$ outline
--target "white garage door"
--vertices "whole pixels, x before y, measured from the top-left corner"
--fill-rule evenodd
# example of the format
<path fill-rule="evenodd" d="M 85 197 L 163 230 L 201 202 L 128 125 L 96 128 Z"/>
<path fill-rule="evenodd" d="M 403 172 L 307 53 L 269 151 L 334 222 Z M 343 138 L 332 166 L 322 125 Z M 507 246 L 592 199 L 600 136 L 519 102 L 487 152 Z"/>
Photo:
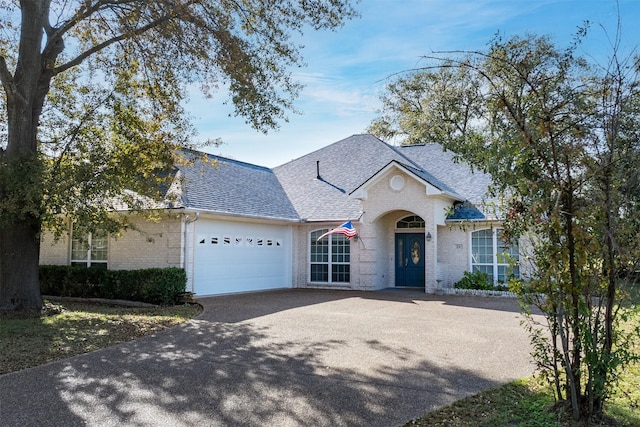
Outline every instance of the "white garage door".
<path fill-rule="evenodd" d="M 195 293 L 200 296 L 291 287 L 292 267 L 292 227 L 285 226 L 201 219 L 195 223 L 194 273 L 193 280 Z"/>

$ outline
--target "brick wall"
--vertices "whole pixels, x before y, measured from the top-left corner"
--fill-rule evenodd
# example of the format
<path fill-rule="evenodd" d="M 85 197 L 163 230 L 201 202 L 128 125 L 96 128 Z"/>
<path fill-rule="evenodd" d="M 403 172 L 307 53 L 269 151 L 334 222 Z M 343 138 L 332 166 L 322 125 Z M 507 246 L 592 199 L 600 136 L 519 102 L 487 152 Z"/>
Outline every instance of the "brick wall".
<path fill-rule="evenodd" d="M 108 251 L 108 268 L 113 270 L 136 269 L 158 267 L 181 267 L 181 218 L 177 215 L 163 217 L 159 222 L 151 222 L 141 218 L 132 218 L 130 222 L 140 229 L 123 232 L 120 236 L 109 236 Z M 58 241 L 54 241 L 52 233 L 44 231 L 41 240 L 40 263 L 54 265 L 70 265 L 70 237 L 66 235 L 62 236 Z"/>
<path fill-rule="evenodd" d="M 436 247 L 437 241 L 436 218 L 436 208 L 443 206 L 434 197 L 426 195 L 425 186 L 409 176 L 398 170 L 392 170 L 368 188 L 366 198 L 363 202 L 364 222 L 361 228 L 366 247 L 361 258 L 363 265 L 375 258 L 375 267 L 370 266 L 363 271 L 362 278 L 363 286 L 370 289 L 377 289 L 395 286 L 395 258 L 394 247 L 395 225 L 397 221 L 408 215 L 417 215 L 423 218 L 425 222 L 425 233 L 430 232 L 433 237 L 432 242 L 425 242 L 425 285 L 428 291 L 435 289 L 436 281 Z M 405 186 L 399 190 L 391 188 L 390 181 L 396 175 L 404 177 Z M 374 255 L 364 255 L 370 251 L 375 251 Z"/>
<path fill-rule="evenodd" d="M 131 221 L 139 230 L 130 230 L 117 237 L 109 237 L 109 269 L 118 270 L 163 267 L 181 267 L 181 221 L 179 216 L 167 216 L 157 223 L 148 221 L 141 218 L 136 218 Z"/>
<path fill-rule="evenodd" d="M 40 255 L 40 264 L 45 265 L 69 265 L 70 261 L 70 242 L 68 234 L 62 235 L 58 241 L 54 240 L 53 233 L 46 231 L 41 234 Z"/>
<path fill-rule="evenodd" d="M 438 226 L 438 269 L 436 277 L 438 288 L 452 288 L 453 284 L 462 278 L 465 271 L 469 270 L 470 263 L 469 258 L 469 235 L 464 229 L 457 225 L 449 226 Z"/>

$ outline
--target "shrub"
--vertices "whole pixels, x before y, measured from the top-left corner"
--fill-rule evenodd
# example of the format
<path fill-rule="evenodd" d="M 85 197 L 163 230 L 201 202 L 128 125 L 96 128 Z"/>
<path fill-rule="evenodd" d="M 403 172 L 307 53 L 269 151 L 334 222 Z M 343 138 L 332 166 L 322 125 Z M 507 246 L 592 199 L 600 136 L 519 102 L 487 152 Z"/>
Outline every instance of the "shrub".
<path fill-rule="evenodd" d="M 454 284 L 454 288 L 461 289 L 488 290 L 494 290 L 494 285 L 491 281 L 489 275 L 480 271 L 468 272 L 470 271 L 465 271 L 462 279 Z"/>
<path fill-rule="evenodd" d="M 156 268 L 137 270 L 104 270 L 81 267 L 63 266 L 40 266 L 40 286 L 42 294 L 49 295 L 88 298 L 122 299 L 157 304 L 172 304 L 176 302 L 179 294 L 184 292 L 186 288 L 186 272 L 180 268 Z"/>

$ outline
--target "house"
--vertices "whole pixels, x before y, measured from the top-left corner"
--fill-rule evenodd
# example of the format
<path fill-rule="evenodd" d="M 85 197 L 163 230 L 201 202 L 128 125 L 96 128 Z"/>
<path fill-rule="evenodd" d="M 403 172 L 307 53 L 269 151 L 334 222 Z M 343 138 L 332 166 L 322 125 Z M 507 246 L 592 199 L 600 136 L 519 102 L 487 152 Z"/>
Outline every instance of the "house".
<path fill-rule="evenodd" d="M 428 294 L 451 286 L 467 271 L 478 270 L 488 273 L 496 282 L 505 282 L 509 274 L 519 275 L 518 268 L 510 269 L 503 253 L 518 258 L 518 245 L 505 245 L 499 231 L 501 222 L 484 209 L 490 177 L 456 160 L 454 154 L 435 144 L 400 147 L 391 146 L 371 135 L 354 135 L 273 169 L 210 155 L 206 162 L 196 158 L 192 164 L 178 166 L 177 202 L 168 207 L 162 220 L 154 223 L 136 219 L 139 231 L 129 231 L 118 237 L 102 235 L 68 236 L 55 243 L 45 234 L 41 248 L 41 264 L 69 264 L 118 269 L 178 266 L 186 269 L 189 289 L 200 296 L 280 288 L 320 288 L 374 290 L 392 287 L 424 288 Z M 346 221 L 351 221 L 359 234 L 349 240 L 340 233 L 317 238 Z"/>

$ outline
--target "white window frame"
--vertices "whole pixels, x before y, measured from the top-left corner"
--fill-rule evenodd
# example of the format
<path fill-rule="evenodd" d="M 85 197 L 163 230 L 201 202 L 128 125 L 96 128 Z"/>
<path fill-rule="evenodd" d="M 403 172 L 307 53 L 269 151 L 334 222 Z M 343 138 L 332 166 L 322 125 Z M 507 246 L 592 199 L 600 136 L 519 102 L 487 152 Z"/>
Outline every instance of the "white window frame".
<path fill-rule="evenodd" d="M 83 240 L 81 241 L 74 235 L 78 232 L 72 229 L 72 232 L 70 242 L 70 265 L 89 267 L 87 268 L 99 266 L 103 268 L 108 268 L 109 248 L 109 235 L 104 231 L 104 237 L 97 237 L 95 233 L 89 232 L 83 233 L 81 232 Z M 74 245 L 76 241 L 86 247 L 86 258 L 74 258 Z M 97 259 L 92 253 L 96 251 L 105 252 L 105 259 Z M 99 242 L 103 242 L 105 246 L 96 247 L 97 244 L 102 244 Z"/>
<path fill-rule="evenodd" d="M 499 250 L 505 247 L 498 245 L 502 242 L 499 236 L 503 229 L 501 228 L 484 228 L 482 229 L 474 230 L 469 233 L 469 271 L 473 272 L 476 271 L 476 266 L 480 266 L 491 267 L 491 278 L 495 284 L 501 283 L 506 284 L 505 282 L 499 282 L 499 275 L 500 268 L 508 269 L 511 267 L 510 260 L 502 255 L 510 251 Z M 488 230 L 492 231 L 492 261 L 489 263 L 474 262 L 474 254 L 473 235 L 476 233 Z M 519 264 L 519 253 L 516 252 L 516 259 L 518 266 L 517 271 L 511 273 L 514 277 L 518 278 L 520 277 Z M 512 257 L 514 254 L 509 253 Z"/>
<path fill-rule="evenodd" d="M 351 279 L 350 256 L 350 240 L 341 234 L 332 234 L 324 237 L 322 240 L 327 239 L 328 249 L 327 258 L 326 262 L 322 261 L 312 260 L 313 255 L 312 250 L 313 244 L 319 235 L 321 235 L 329 231 L 329 228 L 312 230 L 308 236 L 308 246 L 309 250 L 308 263 L 309 268 L 308 273 L 308 279 L 309 283 L 326 284 L 349 284 Z M 348 257 L 348 261 L 333 261 L 334 255 L 339 256 L 341 254 L 334 254 L 334 239 L 344 239 L 346 243 L 345 247 L 349 248 L 349 252 L 341 255 Z M 327 281 L 312 280 L 312 265 L 327 265 Z M 348 281 L 333 281 L 334 266 L 344 266 L 344 265 L 348 266 Z M 341 273 L 337 272 L 337 274 L 344 274 L 346 273 Z"/>

